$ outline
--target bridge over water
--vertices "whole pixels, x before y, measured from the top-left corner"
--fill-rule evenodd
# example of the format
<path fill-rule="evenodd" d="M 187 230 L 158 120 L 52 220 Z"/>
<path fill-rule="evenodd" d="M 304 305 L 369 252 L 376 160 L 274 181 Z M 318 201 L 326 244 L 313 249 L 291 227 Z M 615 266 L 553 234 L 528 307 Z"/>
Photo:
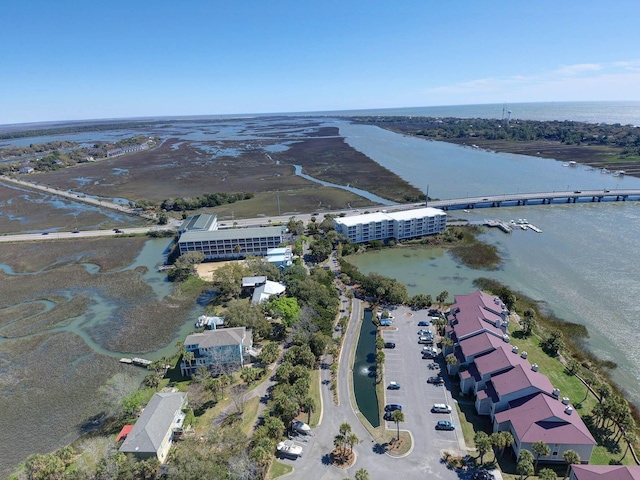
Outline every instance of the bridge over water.
<path fill-rule="evenodd" d="M 628 201 L 640 201 L 640 190 L 634 189 L 617 189 L 615 190 L 605 190 L 563 191 L 507 194 L 478 197 L 459 198 L 446 200 L 434 200 L 428 202 L 428 206 L 445 210 L 486 208 L 492 208 L 504 206 L 519 206 L 553 204 Z"/>

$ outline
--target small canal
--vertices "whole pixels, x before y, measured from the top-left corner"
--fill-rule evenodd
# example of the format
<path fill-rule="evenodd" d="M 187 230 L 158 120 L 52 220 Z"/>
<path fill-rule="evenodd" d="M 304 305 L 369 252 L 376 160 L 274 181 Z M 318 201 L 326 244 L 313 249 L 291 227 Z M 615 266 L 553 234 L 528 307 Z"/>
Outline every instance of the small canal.
<path fill-rule="evenodd" d="M 375 361 L 376 351 L 375 343 L 376 339 L 376 326 L 372 323 L 373 312 L 370 310 L 365 310 L 364 317 L 360 330 L 353 370 L 353 387 L 357 406 L 360 411 L 375 429 L 380 425 L 378 402 L 376 391 L 376 365 Z"/>

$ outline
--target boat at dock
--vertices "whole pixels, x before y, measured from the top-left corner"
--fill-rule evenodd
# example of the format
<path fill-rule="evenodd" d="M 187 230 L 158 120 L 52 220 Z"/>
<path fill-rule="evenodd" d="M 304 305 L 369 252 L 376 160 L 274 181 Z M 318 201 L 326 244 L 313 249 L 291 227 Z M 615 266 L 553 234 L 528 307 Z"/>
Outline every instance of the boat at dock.
<path fill-rule="evenodd" d="M 537 233 L 541 233 L 543 231 L 537 227 L 531 224 L 528 224 L 527 227 L 533 231 Z"/>
<path fill-rule="evenodd" d="M 140 358 L 120 358 L 120 363 L 136 365 L 136 366 L 140 366 L 146 368 L 153 363 L 149 360 L 144 359 Z"/>

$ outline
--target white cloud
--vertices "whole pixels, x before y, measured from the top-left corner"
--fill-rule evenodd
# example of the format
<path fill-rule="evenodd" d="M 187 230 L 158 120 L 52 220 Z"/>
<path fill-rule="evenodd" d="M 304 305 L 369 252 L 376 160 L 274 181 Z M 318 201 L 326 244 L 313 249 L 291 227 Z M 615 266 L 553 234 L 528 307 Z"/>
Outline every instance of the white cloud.
<path fill-rule="evenodd" d="M 553 70 L 530 75 L 516 75 L 500 77 L 472 79 L 448 85 L 443 85 L 421 90 L 421 103 L 433 105 L 476 103 L 499 103 L 506 100 L 512 102 L 600 100 L 640 100 L 637 85 L 640 85 L 640 60 L 604 63 L 587 63 L 561 66 Z"/>
<path fill-rule="evenodd" d="M 560 75 L 576 75 L 584 72 L 599 71 L 603 69 L 603 66 L 600 64 L 576 64 L 572 65 L 566 65 L 562 66 L 553 73 Z"/>

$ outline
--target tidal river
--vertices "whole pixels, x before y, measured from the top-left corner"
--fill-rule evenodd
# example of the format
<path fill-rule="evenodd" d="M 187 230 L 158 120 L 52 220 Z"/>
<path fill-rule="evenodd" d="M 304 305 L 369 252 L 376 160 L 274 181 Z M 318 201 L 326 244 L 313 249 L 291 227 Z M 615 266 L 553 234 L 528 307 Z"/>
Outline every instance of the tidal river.
<path fill-rule="evenodd" d="M 408 286 L 410 294 L 425 293 L 436 295 L 443 290 L 456 294 L 465 294 L 475 290 L 471 282 L 478 277 L 492 277 L 533 298 L 544 302 L 561 318 L 586 325 L 591 335 L 586 345 L 599 357 L 615 361 L 619 366 L 613 373 L 613 379 L 626 390 L 633 402 L 640 405 L 640 332 L 640 263 L 640 244 L 637 240 L 640 227 L 640 204 L 636 202 L 616 203 L 556 205 L 480 209 L 470 212 L 450 211 L 450 218 L 465 218 L 473 221 L 494 218 L 505 220 L 524 218 L 541 229 L 542 233 L 517 230 L 510 235 L 491 229 L 482 239 L 499 247 L 504 262 L 500 270 L 491 272 L 472 270 L 457 264 L 445 252 L 418 250 L 404 251 L 390 250 L 353 257 L 353 262 L 365 273 L 373 271 L 397 278 Z M 340 131 L 349 144 L 420 188 L 432 198 L 449 198 L 535 191 L 640 188 L 640 179 L 629 177 L 615 177 L 581 167 L 567 168 L 559 161 L 509 154 L 499 154 L 396 134 L 374 127 L 339 122 Z"/>

